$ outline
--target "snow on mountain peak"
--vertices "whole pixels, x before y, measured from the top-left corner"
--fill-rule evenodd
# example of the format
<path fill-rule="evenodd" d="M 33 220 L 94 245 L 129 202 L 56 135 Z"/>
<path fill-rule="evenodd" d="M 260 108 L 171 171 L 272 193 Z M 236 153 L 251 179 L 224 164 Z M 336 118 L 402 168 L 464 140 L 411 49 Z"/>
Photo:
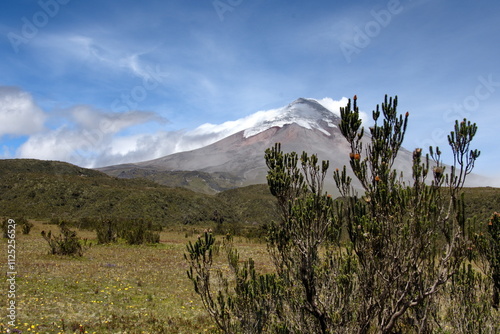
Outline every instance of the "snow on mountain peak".
<path fill-rule="evenodd" d="M 309 129 L 316 129 L 327 135 L 331 135 L 325 127 L 336 127 L 339 115 L 339 108 L 347 103 L 347 98 L 344 98 L 339 101 L 335 101 L 329 98 L 318 100 L 313 99 L 299 98 L 287 106 L 280 108 L 262 112 L 262 118 L 256 122 L 249 128 L 245 129 L 244 136 L 246 138 L 253 136 L 266 130 L 273 127 L 282 127 L 285 125 L 294 123 L 302 127 Z"/>
<path fill-rule="evenodd" d="M 336 117 L 340 117 L 340 107 L 345 107 L 347 103 L 348 99 L 344 97 L 338 101 L 328 98 L 324 98 L 320 100 L 300 98 L 286 106 L 280 108 L 256 112 L 243 118 L 218 124 L 205 123 L 193 130 L 187 132 L 179 138 L 174 151 L 178 152 L 191 150 L 208 145 L 240 131 L 244 131 L 244 137 L 247 138 L 273 127 L 281 127 L 287 124 L 295 123 L 309 129 L 317 129 L 328 135 L 329 133 L 326 128 L 335 126 L 336 121 Z"/>

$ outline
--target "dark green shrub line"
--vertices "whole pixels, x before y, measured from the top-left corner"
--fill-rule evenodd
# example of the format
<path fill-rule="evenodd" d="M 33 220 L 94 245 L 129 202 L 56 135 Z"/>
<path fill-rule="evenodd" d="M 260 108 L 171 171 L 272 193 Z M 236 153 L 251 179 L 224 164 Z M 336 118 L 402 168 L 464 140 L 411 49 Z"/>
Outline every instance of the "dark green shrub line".
<path fill-rule="evenodd" d="M 151 223 L 146 223 L 142 221 L 130 221 L 119 230 L 118 236 L 124 239 L 128 244 L 133 245 L 137 245 L 145 243 L 160 243 L 160 236 L 159 231 L 161 231 L 161 228 L 155 230 L 155 229 Z"/>
<path fill-rule="evenodd" d="M 96 224 L 95 228 L 97 239 L 98 244 L 106 244 L 113 243 L 117 241 L 117 227 L 113 220 L 109 219 L 101 219 L 99 223 Z"/>
<path fill-rule="evenodd" d="M 118 222 L 111 219 L 102 218 L 95 220 L 85 220 L 86 228 L 92 226 L 95 231 L 98 244 L 107 244 L 117 242 L 118 238 L 122 238 L 127 244 L 131 245 L 152 244 L 160 242 L 160 235 L 161 227 L 152 224 L 141 220 L 122 220 Z M 50 254 L 59 255 L 71 255 L 82 256 L 88 245 L 87 240 L 80 240 L 76 232 L 69 229 L 66 222 L 55 219 L 51 222 L 56 222 L 60 229 L 60 234 L 57 236 L 53 235 L 51 231 L 46 232 L 42 230 L 41 235 L 47 242 L 50 248 Z"/>

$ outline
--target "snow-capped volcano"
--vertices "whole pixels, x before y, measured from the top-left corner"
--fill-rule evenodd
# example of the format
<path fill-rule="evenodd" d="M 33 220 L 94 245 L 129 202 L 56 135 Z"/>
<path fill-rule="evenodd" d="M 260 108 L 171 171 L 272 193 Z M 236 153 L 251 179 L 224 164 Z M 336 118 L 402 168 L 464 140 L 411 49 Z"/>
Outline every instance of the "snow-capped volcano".
<path fill-rule="evenodd" d="M 190 132 L 190 136 L 208 137 L 205 144 L 189 150 L 185 150 L 148 161 L 100 168 L 105 173 L 122 178 L 145 177 L 163 184 L 172 185 L 172 179 L 182 179 L 175 185 L 186 187 L 195 184 L 207 188 L 203 191 L 214 192 L 244 185 L 266 183 L 267 167 L 264 158 L 264 151 L 279 142 L 285 152 L 306 152 L 317 155 L 320 160 L 328 160 L 332 169 L 349 166 L 351 148 L 341 133 L 338 125 L 340 121 L 340 107 L 347 105 L 346 97 L 339 101 L 328 99 L 319 100 L 300 98 L 284 107 L 265 111 L 260 111 L 235 121 L 230 121 L 216 125 L 207 123 Z M 412 166 L 412 153 L 402 147 L 393 166 L 403 172 L 406 177 L 411 176 Z M 327 177 L 326 186 L 329 191 L 336 192 L 332 177 Z M 352 186 L 360 188 L 359 184 L 354 181 Z M 362 139 L 368 143 L 369 135 Z"/>
<path fill-rule="evenodd" d="M 288 124 L 296 124 L 307 129 L 316 129 L 330 136 L 329 128 L 335 127 L 340 120 L 339 116 L 332 110 L 327 109 L 323 104 L 316 100 L 312 99 L 299 98 L 285 107 L 264 112 L 265 118 L 257 122 L 251 127 L 244 130 L 244 137 L 247 138 L 255 135 L 273 127 L 282 127 Z"/>
<path fill-rule="evenodd" d="M 340 121 L 340 107 L 347 105 L 347 97 L 337 101 L 328 98 L 320 100 L 300 98 L 281 108 L 258 112 L 235 121 L 229 121 L 218 125 L 205 124 L 191 132 L 191 135 L 201 136 L 215 133 L 220 139 L 212 141 L 201 147 L 168 155 L 153 160 L 130 164 L 106 167 L 99 170 L 114 176 L 127 178 L 147 175 L 151 179 L 158 180 L 160 176 L 170 172 L 195 171 L 217 175 L 233 187 L 238 186 L 266 182 L 267 167 L 264 160 L 264 151 L 279 142 L 284 151 L 317 153 L 320 159 L 329 160 L 334 168 L 341 168 L 348 163 L 350 148 L 340 132 L 338 125 Z M 186 179 L 185 183 L 191 182 Z"/>
<path fill-rule="evenodd" d="M 175 146 L 174 153 L 193 150 L 209 145 L 236 133 L 243 131 L 246 139 L 270 128 L 276 127 L 280 128 L 286 125 L 295 124 L 308 129 L 316 129 L 326 134 L 330 131 L 331 127 L 338 123 L 338 117 L 340 117 L 340 107 L 346 106 L 348 99 L 345 97 L 339 100 L 328 98 L 317 100 L 309 98 L 300 98 L 289 104 L 279 108 L 267 110 L 262 110 L 238 119 L 224 122 L 219 124 L 205 123 L 196 128 L 185 133 L 179 137 Z"/>
<path fill-rule="evenodd" d="M 106 167 L 99 170 L 114 176 L 126 178 L 141 176 L 157 180 L 170 177 L 168 173 L 185 171 L 206 173 L 218 176 L 227 186 L 232 187 L 266 182 L 267 167 L 264 158 L 264 151 L 279 142 L 285 152 L 305 152 L 317 154 L 320 160 L 329 160 L 333 169 L 349 165 L 350 146 L 340 132 L 338 125 L 340 121 L 340 107 L 347 105 L 347 99 L 336 101 L 329 99 L 319 100 L 300 98 L 286 106 L 272 110 L 260 111 L 239 120 L 226 122 L 218 125 L 206 124 L 196 129 L 196 136 L 215 132 L 220 139 L 209 143 L 201 147 L 168 155 L 152 160 L 137 163 Z M 411 153 L 403 149 L 396 164 L 399 170 L 411 171 Z M 329 178 L 326 187 L 333 189 L 333 179 Z M 190 175 L 183 182 L 187 184 L 194 178 Z M 210 186 L 215 191 L 222 189 Z M 198 180 L 193 182 L 206 182 Z"/>

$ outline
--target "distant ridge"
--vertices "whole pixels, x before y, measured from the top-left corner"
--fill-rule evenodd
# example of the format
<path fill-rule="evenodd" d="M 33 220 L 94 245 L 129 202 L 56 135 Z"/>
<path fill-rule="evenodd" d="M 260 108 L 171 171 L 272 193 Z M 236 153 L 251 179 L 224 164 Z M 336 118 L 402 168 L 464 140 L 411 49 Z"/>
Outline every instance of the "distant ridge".
<path fill-rule="evenodd" d="M 83 176 L 102 177 L 106 175 L 99 171 L 80 167 L 69 163 L 58 161 L 51 161 L 32 159 L 0 159 L 0 172 L 33 173 L 44 173 L 56 175 L 68 175 Z"/>

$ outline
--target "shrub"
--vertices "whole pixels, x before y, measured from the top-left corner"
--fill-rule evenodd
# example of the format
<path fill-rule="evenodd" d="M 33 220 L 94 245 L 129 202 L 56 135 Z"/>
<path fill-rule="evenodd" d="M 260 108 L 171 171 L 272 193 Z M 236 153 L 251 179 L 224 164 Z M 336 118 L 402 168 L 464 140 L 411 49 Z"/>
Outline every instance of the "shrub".
<path fill-rule="evenodd" d="M 232 246 L 231 236 L 226 236 L 223 245 L 218 244 L 210 231 L 205 231 L 203 235 L 198 237 L 194 244 L 190 242 L 187 247 L 189 253 L 184 255 L 190 266 L 187 275 L 193 283 L 195 292 L 199 294 L 205 308 L 216 323 L 218 327 L 226 333 L 249 333 L 278 332 L 284 328 L 272 321 L 276 314 L 282 313 L 282 307 L 281 298 L 284 292 L 277 276 L 273 274 L 261 275 L 256 273 L 252 259 L 240 263 L 238 253 Z M 213 268 L 213 257 L 221 247 L 225 249 L 231 271 L 231 277 L 225 277 L 221 269 Z M 220 288 L 214 291 L 213 284 L 217 284 Z M 233 289 L 230 283 L 234 283 Z"/>
<path fill-rule="evenodd" d="M 443 311 L 438 313 L 445 315 L 442 322 L 454 329 L 454 333 L 498 333 L 500 330 L 500 324 L 498 321 L 498 312 L 494 309 L 491 297 L 492 284 L 490 278 L 479 271 L 474 269 L 471 263 L 465 264 L 453 275 L 450 283 L 445 288 L 445 293 L 441 299 L 441 307 Z"/>
<path fill-rule="evenodd" d="M 329 161 L 319 162 L 317 155 L 284 153 L 278 143 L 266 151 L 265 158 L 269 169 L 267 179 L 271 193 L 278 200 L 279 218 L 267 226 L 268 249 L 276 270 L 276 275 L 262 275 L 255 272 L 252 259 L 239 264 L 237 252 L 230 247 L 226 251 L 232 274 L 228 275 L 212 267 L 216 243 L 209 232 L 188 247 L 186 258 L 190 267 L 188 275 L 211 317 L 225 333 L 258 333 L 262 332 L 299 333 L 355 333 L 432 332 L 438 327 L 438 297 L 454 275 L 463 287 L 478 281 L 473 273 L 460 269 L 471 247 L 474 232 L 464 214 L 464 199 L 462 191 L 466 176 L 470 173 L 480 152 L 469 147 L 478 127 L 465 120 L 456 123 L 448 139 L 455 161 L 449 172 L 442 162 L 440 148 L 429 148 L 430 153 L 424 156 L 420 147 L 413 152 L 412 179 L 406 181 L 393 167 L 406 131 L 409 114 L 397 115 L 397 98 L 386 98 L 373 112 L 374 125 L 369 129 L 371 136 L 365 139 L 355 95 L 341 111 L 340 130 L 352 149 L 349 154 L 351 171 L 365 192 L 361 197 L 354 190 L 346 167 L 334 171 L 333 177 L 343 199 L 335 202 L 323 187 L 329 166 Z M 249 319 L 259 326 L 247 326 Z M 471 304 L 469 310 L 479 310 Z M 462 297 L 466 301 L 467 291 Z"/>
<path fill-rule="evenodd" d="M 500 213 L 495 212 L 492 216 L 488 223 L 488 232 L 489 246 L 485 250 L 486 257 L 489 263 L 490 270 L 493 283 L 493 306 L 498 310 L 500 306 Z"/>
<path fill-rule="evenodd" d="M 3 238 L 8 238 L 9 223 L 9 219 L 6 219 L 2 220 L 2 226 L 1 224 Z"/>
<path fill-rule="evenodd" d="M 106 244 L 113 243 L 117 241 L 117 229 L 116 222 L 111 219 L 102 219 L 96 223 L 95 228 L 97 239 L 99 244 Z"/>
<path fill-rule="evenodd" d="M 21 226 L 23 234 L 28 235 L 34 225 L 33 223 L 29 222 L 26 218 L 22 217 L 16 220 L 16 222 Z"/>
<path fill-rule="evenodd" d="M 76 232 L 69 229 L 64 222 L 59 224 L 60 232 L 59 236 L 54 236 L 51 231 L 47 232 L 43 231 L 41 233 L 42 237 L 46 240 L 49 245 L 50 249 L 50 254 L 57 255 L 71 255 L 82 256 L 86 248 L 85 244 L 82 244 L 78 237 Z"/>
<path fill-rule="evenodd" d="M 119 236 L 125 240 L 128 244 L 133 245 L 138 245 L 146 243 L 160 243 L 160 235 L 158 231 L 162 229 L 159 227 L 154 227 L 152 223 L 139 220 L 140 221 L 123 221 L 119 234 Z"/>
<path fill-rule="evenodd" d="M 25 218 L 21 217 L 22 218 L 15 219 L 16 225 L 21 227 L 21 229 L 22 233 L 26 235 L 30 233 L 31 230 L 34 225 Z M 4 219 L 1 226 L 3 233 L 3 238 L 7 238 L 8 219 Z"/>

